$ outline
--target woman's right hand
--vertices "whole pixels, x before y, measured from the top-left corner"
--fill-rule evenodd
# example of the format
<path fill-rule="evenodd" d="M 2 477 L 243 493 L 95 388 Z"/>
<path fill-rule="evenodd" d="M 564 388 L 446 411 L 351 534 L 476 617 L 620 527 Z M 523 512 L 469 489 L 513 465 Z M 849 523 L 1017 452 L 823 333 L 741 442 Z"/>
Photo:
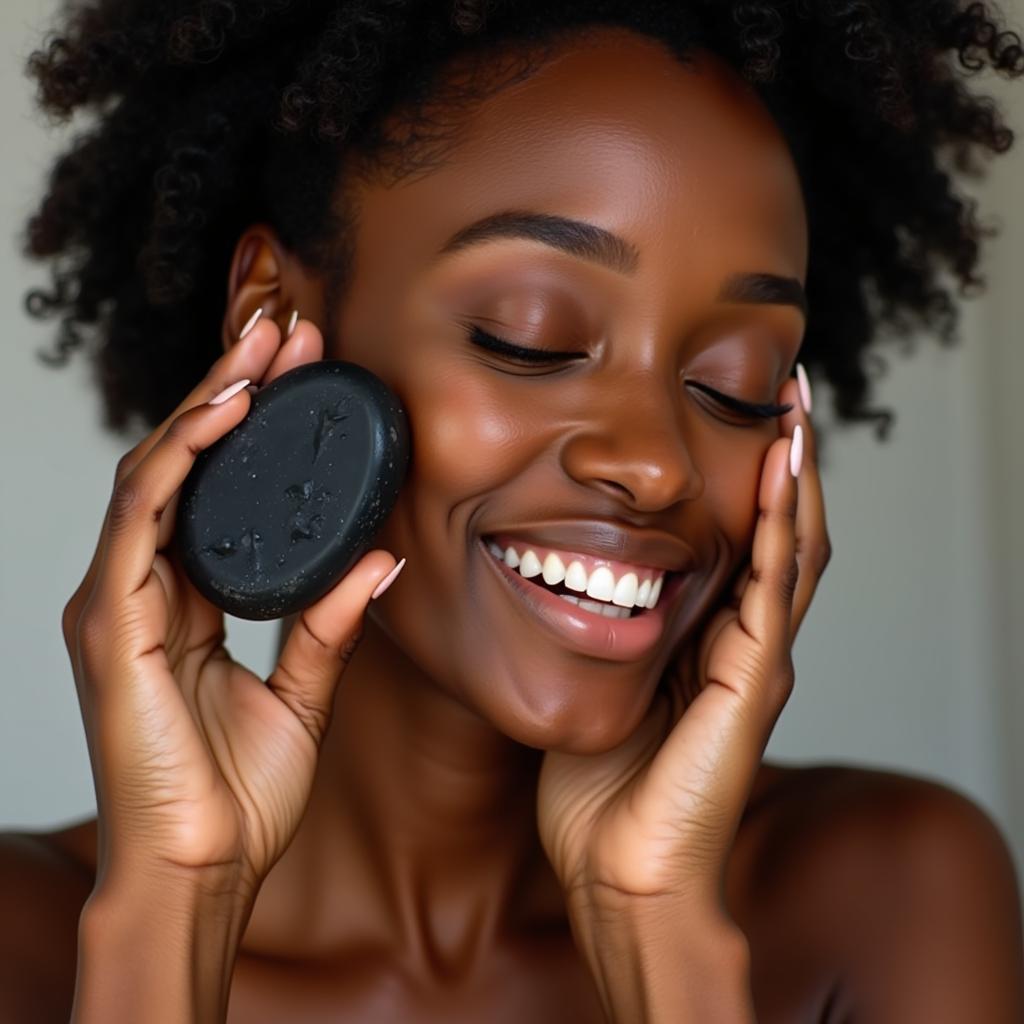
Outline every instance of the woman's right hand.
<path fill-rule="evenodd" d="M 283 345 L 275 322 L 262 318 L 213 368 L 171 416 L 121 460 L 96 551 L 83 581 L 65 608 L 63 624 L 86 731 L 98 803 L 99 853 L 96 890 L 122 876 L 184 877 L 249 900 L 294 836 L 309 796 L 320 745 L 330 721 L 335 685 L 361 634 L 363 614 L 377 585 L 395 568 L 395 559 L 383 549 L 366 554 L 335 588 L 299 616 L 274 669 L 266 681 L 232 660 L 226 649 L 223 614 L 193 587 L 170 548 L 178 492 L 197 455 L 237 425 L 249 410 L 250 396 L 244 389 L 218 405 L 208 401 L 243 378 L 265 384 L 290 368 L 322 357 L 323 339 L 313 323 L 301 321 Z"/>

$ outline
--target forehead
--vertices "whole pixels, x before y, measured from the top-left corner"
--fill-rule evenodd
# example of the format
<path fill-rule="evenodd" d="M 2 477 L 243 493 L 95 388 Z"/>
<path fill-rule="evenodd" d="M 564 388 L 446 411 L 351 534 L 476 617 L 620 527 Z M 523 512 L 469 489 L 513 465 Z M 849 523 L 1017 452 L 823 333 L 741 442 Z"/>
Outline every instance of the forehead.
<path fill-rule="evenodd" d="M 738 244 L 748 249 L 744 257 L 765 264 L 746 268 L 805 275 L 806 223 L 798 176 L 782 133 L 756 94 L 722 60 L 700 52 L 684 64 L 660 43 L 624 29 L 597 29 L 560 44 L 534 72 L 453 115 L 453 143 L 438 165 L 392 184 L 366 182 L 357 189 L 361 241 L 370 233 L 400 242 L 408 259 L 437 251 L 451 235 L 472 222 L 508 210 L 526 210 L 578 218 L 615 232 L 637 246 L 643 263 L 692 259 L 695 244 Z"/>

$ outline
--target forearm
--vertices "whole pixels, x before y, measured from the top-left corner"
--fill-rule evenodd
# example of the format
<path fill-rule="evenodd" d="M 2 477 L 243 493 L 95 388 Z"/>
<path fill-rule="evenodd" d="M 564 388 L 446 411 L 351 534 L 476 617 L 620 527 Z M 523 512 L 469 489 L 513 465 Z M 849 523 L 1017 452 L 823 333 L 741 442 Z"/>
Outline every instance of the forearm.
<path fill-rule="evenodd" d="M 711 1020 L 723 1024 L 752 1024 L 756 1021 L 750 987 L 749 945 L 740 928 L 723 919 L 690 913 L 685 908 L 654 900 L 631 903 L 620 901 L 592 903 L 570 914 L 574 935 L 595 980 L 608 1022 L 617 1024 L 703 1024 Z"/>
<path fill-rule="evenodd" d="M 176 881 L 165 884 L 135 884 L 95 893 L 86 903 L 79 921 L 78 967 L 71 1024 L 109 1024 L 121 1021 L 145 1021 L 149 1024 L 221 1024 L 225 1019 L 237 950 L 252 907 L 226 895 L 215 895 Z"/>

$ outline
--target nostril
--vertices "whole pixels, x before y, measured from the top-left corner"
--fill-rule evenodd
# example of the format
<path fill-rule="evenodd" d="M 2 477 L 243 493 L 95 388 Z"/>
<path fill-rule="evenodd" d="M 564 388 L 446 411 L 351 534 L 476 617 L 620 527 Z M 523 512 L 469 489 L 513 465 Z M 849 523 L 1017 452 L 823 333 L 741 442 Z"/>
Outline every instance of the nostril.
<path fill-rule="evenodd" d="M 600 479 L 594 482 L 610 491 L 615 498 L 620 500 L 624 498 L 631 504 L 635 503 L 636 497 L 632 490 L 622 483 L 612 480 L 604 479 Z"/>

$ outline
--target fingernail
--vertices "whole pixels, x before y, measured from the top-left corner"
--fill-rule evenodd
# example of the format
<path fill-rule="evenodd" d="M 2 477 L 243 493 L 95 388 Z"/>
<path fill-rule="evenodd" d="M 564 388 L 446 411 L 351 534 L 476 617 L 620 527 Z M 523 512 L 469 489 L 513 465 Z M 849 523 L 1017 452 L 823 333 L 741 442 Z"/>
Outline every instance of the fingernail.
<path fill-rule="evenodd" d="M 791 474 L 794 478 L 798 476 L 802 465 L 803 453 L 803 433 L 801 425 L 797 424 L 795 428 L 791 443 L 790 456 L 790 466 Z"/>
<path fill-rule="evenodd" d="M 245 388 L 250 383 L 250 379 L 243 379 L 229 386 L 210 400 L 208 404 L 213 405 L 217 405 L 222 404 L 231 398 Z"/>
<path fill-rule="evenodd" d="M 377 599 L 387 590 L 397 577 L 406 563 L 406 559 L 402 558 L 386 577 L 381 580 L 371 595 L 371 599 Z"/>
<path fill-rule="evenodd" d="M 296 309 L 292 314 L 287 328 L 286 339 L 291 336 L 295 328 L 298 318 L 298 312 Z"/>
<path fill-rule="evenodd" d="M 239 335 L 239 340 L 244 339 L 261 317 L 264 309 L 261 307 L 255 311 L 242 329 Z"/>
<path fill-rule="evenodd" d="M 801 399 L 805 412 L 810 413 L 812 408 L 812 398 L 811 389 L 808 376 L 805 369 L 802 364 L 798 362 L 796 366 L 796 371 Z"/>

